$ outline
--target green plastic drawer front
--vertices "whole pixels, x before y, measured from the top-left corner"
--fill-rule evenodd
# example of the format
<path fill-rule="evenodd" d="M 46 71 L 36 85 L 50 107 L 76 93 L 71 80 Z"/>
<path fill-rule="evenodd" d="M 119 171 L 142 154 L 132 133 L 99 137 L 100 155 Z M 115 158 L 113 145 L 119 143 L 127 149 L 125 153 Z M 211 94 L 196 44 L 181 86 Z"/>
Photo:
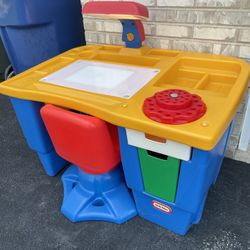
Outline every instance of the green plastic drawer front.
<path fill-rule="evenodd" d="M 178 181 L 179 172 L 180 160 L 170 157 L 162 155 L 139 148 L 138 150 L 141 167 L 143 179 L 145 191 L 150 194 L 173 203 L 175 200 L 176 193 Z"/>

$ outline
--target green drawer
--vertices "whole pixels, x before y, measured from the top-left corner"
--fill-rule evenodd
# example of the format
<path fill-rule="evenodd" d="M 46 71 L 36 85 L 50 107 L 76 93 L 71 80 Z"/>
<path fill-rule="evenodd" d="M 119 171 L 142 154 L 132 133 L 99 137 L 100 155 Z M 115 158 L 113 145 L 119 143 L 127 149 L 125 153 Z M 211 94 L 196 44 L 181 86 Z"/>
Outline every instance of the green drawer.
<path fill-rule="evenodd" d="M 139 148 L 138 150 L 141 167 L 143 179 L 145 192 L 171 202 L 175 201 L 176 192 L 178 183 L 179 170 L 180 164 L 180 160 L 175 158 L 166 156 Z"/>

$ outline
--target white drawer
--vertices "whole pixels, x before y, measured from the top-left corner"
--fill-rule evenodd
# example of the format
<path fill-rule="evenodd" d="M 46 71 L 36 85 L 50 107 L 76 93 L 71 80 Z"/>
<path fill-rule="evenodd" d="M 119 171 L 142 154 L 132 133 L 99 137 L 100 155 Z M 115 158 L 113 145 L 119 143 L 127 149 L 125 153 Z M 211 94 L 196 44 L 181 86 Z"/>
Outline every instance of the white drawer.
<path fill-rule="evenodd" d="M 187 145 L 176 142 L 175 141 L 167 140 L 160 142 L 156 140 L 152 139 L 146 138 L 146 135 L 142 132 L 137 131 L 129 129 L 126 129 L 128 144 L 134 146 L 148 150 L 162 154 L 166 155 L 183 160 L 187 161 L 190 159 L 191 155 L 191 147 Z"/>

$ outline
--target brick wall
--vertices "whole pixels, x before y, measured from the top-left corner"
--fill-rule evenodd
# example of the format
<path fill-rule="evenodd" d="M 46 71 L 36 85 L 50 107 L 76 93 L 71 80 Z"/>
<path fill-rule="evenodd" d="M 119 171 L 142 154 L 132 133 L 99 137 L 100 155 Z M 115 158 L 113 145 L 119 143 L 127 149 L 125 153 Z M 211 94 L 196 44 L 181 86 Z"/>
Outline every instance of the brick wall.
<path fill-rule="evenodd" d="M 136 0 L 149 7 L 150 16 L 149 20 L 144 23 L 146 35 L 146 44 L 153 47 L 181 50 L 187 50 L 220 54 L 229 55 L 242 58 L 250 63 L 250 0 Z M 92 18 L 84 18 L 87 43 L 122 44 L 121 37 L 121 26 L 118 21 L 110 20 L 96 20 Z M 247 152 L 242 152 L 237 149 L 245 107 L 245 100 L 244 100 L 237 114 L 234 128 L 226 155 L 232 158 L 250 163 L 250 145 Z"/>

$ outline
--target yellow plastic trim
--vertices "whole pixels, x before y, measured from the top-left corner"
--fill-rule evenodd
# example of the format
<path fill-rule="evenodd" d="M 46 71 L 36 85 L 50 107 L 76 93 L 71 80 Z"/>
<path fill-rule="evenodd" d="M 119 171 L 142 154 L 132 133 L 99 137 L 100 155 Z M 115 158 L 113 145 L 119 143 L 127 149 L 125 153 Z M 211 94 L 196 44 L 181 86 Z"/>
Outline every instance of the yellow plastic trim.
<path fill-rule="evenodd" d="M 132 49 L 116 46 L 91 45 L 73 49 L 35 67 L 5 82 L 0 85 L 0 93 L 18 98 L 54 104 L 67 108 L 73 109 L 93 115 L 116 125 L 145 132 L 158 137 L 172 140 L 205 150 L 211 150 L 217 143 L 232 120 L 247 89 L 250 69 L 248 64 L 241 60 L 229 57 L 198 53 L 166 50 L 143 47 L 139 49 Z M 40 79 L 54 72 L 79 59 L 83 59 L 111 63 L 160 69 L 161 72 L 129 100 L 81 91 L 39 82 Z M 147 118 L 142 111 L 142 106 L 145 99 L 160 91 L 174 88 L 179 88 L 201 96 L 207 107 L 207 112 L 202 118 L 192 123 L 181 125 L 167 125 L 155 122 Z"/>

